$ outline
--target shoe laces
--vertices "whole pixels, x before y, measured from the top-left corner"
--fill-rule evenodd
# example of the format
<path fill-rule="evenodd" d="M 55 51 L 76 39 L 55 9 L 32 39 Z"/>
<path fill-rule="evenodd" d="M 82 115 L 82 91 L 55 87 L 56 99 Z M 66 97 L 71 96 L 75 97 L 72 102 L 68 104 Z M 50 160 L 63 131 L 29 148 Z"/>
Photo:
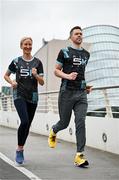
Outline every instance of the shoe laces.
<path fill-rule="evenodd" d="M 82 158 L 84 158 L 84 154 L 82 154 L 78 155 Z"/>
<path fill-rule="evenodd" d="M 52 141 L 55 141 L 56 137 L 57 136 L 52 136 L 51 140 L 52 138 Z"/>
<path fill-rule="evenodd" d="M 76 156 L 80 158 L 80 159 L 84 159 L 84 154 L 79 154 Z"/>
<path fill-rule="evenodd" d="M 19 157 L 23 157 L 23 150 L 21 151 L 17 151 L 17 156 Z"/>

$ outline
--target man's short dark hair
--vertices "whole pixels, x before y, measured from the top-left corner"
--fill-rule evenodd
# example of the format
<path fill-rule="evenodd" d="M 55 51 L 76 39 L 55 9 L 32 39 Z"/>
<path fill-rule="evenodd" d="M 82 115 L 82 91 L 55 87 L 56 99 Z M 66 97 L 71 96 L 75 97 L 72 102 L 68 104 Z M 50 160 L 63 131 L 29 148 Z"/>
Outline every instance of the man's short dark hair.
<path fill-rule="evenodd" d="M 78 29 L 80 29 L 82 31 L 81 27 L 80 26 L 77 26 L 73 27 L 70 31 L 70 37 L 71 37 L 73 30 Z"/>

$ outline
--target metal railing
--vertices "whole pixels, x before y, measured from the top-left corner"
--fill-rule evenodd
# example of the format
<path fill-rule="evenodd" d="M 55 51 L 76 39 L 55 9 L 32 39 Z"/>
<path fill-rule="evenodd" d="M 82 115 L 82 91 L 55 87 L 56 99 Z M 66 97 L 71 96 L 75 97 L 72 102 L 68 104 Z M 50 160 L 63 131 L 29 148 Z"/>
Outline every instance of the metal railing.
<path fill-rule="evenodd" d="M 97 87 L 93 88 L 91 93 L 89 94 L 88 95 L 88 110 L 87 115 L 90 116 L 95 116 L 113 118 L 111 117 L 117 118 L 115 117 L 119 118 L 119 86 L 110 86 L 106 87 Z M 37 113 L 47 113 L 50 111 L 57 114 L 58 112 L 58 95 L 59 91 L 48 91 L 50 92 L 45 92 L 39 93 L 39 100 L 37 109 Z M 1 95 L 0 100 L 0 110 L 3 111 L 15 111 L 14 103 L 13 100 L 12 95 L 9 96 Z"/>

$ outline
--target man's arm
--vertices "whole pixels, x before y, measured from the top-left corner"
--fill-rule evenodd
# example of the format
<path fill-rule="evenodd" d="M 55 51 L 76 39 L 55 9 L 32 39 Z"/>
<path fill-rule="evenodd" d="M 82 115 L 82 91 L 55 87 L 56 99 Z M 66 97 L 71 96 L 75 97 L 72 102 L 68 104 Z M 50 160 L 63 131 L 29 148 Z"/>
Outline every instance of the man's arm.
<path fill-rule="evenodd" d="M 62 66 L 60 64 L 56 64 L 55 67 L 54 73 L 57 77 L 70 80 L 75 80 L 78 74 L 77 72 L 73 72 L 69 74 L 64 73 L 62 70 Z"/>

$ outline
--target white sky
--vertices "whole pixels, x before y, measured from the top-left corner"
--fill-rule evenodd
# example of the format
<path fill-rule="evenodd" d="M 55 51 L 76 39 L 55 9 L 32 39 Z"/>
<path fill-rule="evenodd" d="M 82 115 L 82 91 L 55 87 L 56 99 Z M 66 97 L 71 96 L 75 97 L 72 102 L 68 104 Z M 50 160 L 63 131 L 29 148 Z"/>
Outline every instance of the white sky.
<path fill-rule="evenodd" d="M 50 40 L 54 38 L 59 39 L 67 39 L 70 29 L 74 26 L 78 25 L 83 28 L 89 26 L 103 24 L 119 26 L 119 0 L 89 0 L 69 0 L 65 1 L 61 0 L 60 1 L 42 0 L 30 0 L 32 1 L 26 0 L 0 0 L 0 55 L 1 79 L 0 81 L 1 85 L 8 85 L 3 79 L 3 75 L 12 59 L 16 57 L 21 55 L 22 52 L 19 47 L 19 42 L 22 37 L 27 36 L 31 36 L 33 39 L 33 48 L 32 55 L 42 46 L 42 38 L 45 38 L 45 40 Z"/>

